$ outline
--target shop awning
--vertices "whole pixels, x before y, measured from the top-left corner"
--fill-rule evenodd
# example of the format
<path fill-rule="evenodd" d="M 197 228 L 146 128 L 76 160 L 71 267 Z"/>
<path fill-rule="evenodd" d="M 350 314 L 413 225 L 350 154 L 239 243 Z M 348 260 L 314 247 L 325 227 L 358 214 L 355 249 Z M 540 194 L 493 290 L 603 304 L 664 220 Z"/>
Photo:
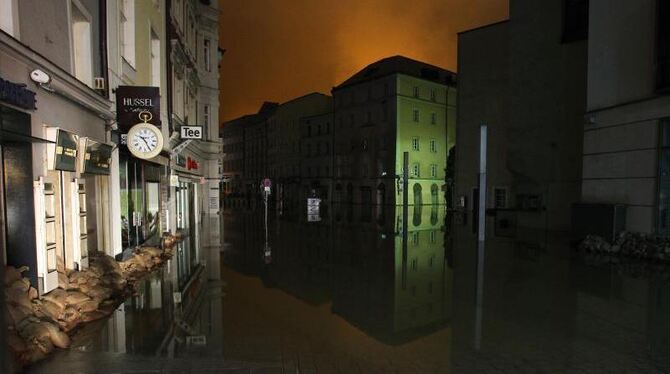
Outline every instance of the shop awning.
<path fill-rule="evenodd" d="M 12 131 L 0 129 L 0 143 L 20 142 L 27 143 L 25 142 L 32 143 L 49 143 L 53 144 L 54 142 L 46 139 L 40 138 L 18 133 Z"/>

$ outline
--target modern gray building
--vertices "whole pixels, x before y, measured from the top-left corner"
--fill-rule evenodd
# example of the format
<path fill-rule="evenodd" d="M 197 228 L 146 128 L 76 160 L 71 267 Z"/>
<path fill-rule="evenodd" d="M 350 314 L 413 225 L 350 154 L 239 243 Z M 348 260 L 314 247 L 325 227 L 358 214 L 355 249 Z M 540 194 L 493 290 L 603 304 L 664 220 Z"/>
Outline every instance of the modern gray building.
<path fill-rule="evenodd" d="M 510 0 L 509 20 L 463 32 L 458 35 L 458 89 L 455 177 L 455 203 L 460 212 L 457 221 L 469 228 L 464 233 L 477 233 L 479 189 L 480 127 L 485 124 L 488 130 L 486 190 L 487 236 L 496 235 L 514 236 L 521 231 L 537 233 L 569 230 L 571 225 L 571 206 L 580 199 L 583 115 L 586 101 L 586 80 L 588 1 L 552 1 Z"/>

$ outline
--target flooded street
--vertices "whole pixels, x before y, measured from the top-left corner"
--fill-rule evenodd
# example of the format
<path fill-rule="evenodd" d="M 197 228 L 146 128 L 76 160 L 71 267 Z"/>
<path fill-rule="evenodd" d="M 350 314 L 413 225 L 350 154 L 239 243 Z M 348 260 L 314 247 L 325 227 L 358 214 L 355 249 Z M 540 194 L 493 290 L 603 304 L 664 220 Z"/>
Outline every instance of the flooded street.
<path fill-rule="evenodd" d="M 402 207 L 346 206 L 320 211 L 320 221 L 308 222 L 301 209 L 269 214 L 267 244 L 262 209 L 231 208 L 224 214 L 224 242 L 218 263 L 208 263 L 209 278 L 189 312 L 172 306 L 171 264 L 142 284 L 138 295 L 127 300 L 110 319 L 91 324 L 77 334 L 73 347 L 33 367 L 35 372 L 136 372 L 309 373 L 425 373 L 534 372 L 549 373 L 598 372 L 663 373 L 670 370 L 670 289 L 664 269 L 646 264 L 602 264 L 605 259 L 577 256 L 564 238 L 541 234 L 532 241 L 504 238 L 486 241 L 481 308 L 476 308 L 477 276 L 476 243 L 456 226 L 452 236 L 446 235 L 444 206 L 409 207 L 407 231 L 403 234 Z"/>

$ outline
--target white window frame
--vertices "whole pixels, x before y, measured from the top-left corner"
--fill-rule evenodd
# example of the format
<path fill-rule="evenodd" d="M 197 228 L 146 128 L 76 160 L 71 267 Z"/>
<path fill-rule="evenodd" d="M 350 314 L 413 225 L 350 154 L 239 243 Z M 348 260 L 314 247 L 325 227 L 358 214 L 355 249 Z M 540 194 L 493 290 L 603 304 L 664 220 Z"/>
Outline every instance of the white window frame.
<path fill-rule="evenodd" d="M 419 137 L 412 137 L 411 143 L 411 147 L 413 151 L 418 151 L 420 150 Z"/>
<path fill-rule="evenodd" d="M 430 173 L 432 178 L 437 178 L 437 165 L 435 164 L 431 164 L 431 168 Z"/>
<path fill-rule="evenodd" d="M 413 163 L 412 166 L 412 176 L 417 178 L 420 177 L 420 164 L 418 163 Z"/>
<path fill-rule="evenodd" d="M 492 190 L 492 194 L 493 194 L 491 201 L 494 209 L 506 209 L 509 205 L 509 197 L 508 188 L 504 186 L 494 186 Z M 498 190 L 499 191 L 503 191 L 504 193 L 504 202 L 503 206 L 498 206 L 497 195 Z"/>
<path fill-rule="evenodd" d="M 79 0 L 71 0 L 69 3 L 69 19 L 71 70 L 74 76 L 89 87 L 93 87 L 93 56 L 92 33 L 92 16 Z M 75 22 L 74 12 L 78 12 L 82 19 Z"/>
<path fill-rule="evenodd" d="M 437 143 L 435 139 L 430 139 L 430 152 L 435 153 L 437 152 Z"/>
<path fill-rule="evenodd" d="M 120 26 L 119 30 L 120 36 L 120 49 L 122 58 L 135 70 L 136 64 L 136 50 L 135 13 L 135 0 L 121 0 L 120 15 Z"/>
<path fill-rule="evenodd" d="M 18 0 L 0 0 L 0 30 L 4 31 L 15 38 L 20 40 L 19 25 Z"/>
<path fill-rule="evenodd" d="M 151 37 L 150 41 L 151 45 L 150 53 L 151 61 L 151 76 L 152 86 L 161 88 L 161 43 L 159 35 L 152 27 L 151 32 Z"/>

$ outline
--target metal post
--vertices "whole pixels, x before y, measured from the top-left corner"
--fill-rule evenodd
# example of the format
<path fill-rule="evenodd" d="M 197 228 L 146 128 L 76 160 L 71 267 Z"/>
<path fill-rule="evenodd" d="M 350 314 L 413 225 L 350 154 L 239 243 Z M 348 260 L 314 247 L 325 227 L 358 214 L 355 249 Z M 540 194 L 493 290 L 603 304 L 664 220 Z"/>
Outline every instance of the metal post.
<path fill-rule="evenodd" d="M 475 309 L 476 313 L 475 320 L 475 349 L 479 350 L 481 345 L 483 305 L 484 260 L 485 256 L 486 220 L 486 207 L 487 185 L 486 181 L 487 173 L 487 124 L 482 124 L 480 128 L 480 156 L 479 179 L 478 225 L 477 235 L 478 239 L 477 273 L 476 290 L 476 302 Z"/>

